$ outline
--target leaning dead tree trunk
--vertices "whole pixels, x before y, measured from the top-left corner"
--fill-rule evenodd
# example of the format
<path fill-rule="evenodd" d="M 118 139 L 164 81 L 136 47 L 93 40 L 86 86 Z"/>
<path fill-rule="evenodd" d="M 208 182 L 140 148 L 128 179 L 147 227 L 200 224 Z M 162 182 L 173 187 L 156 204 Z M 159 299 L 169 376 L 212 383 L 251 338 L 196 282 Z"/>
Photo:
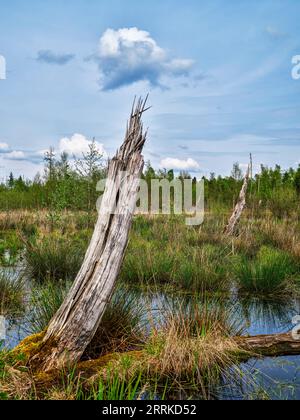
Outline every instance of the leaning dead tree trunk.
<path fill-rule="evenodd" d="M 84 261 L 73 286 L 63 304 L 52 320 L 45 335 L 40 351 L 31 361 L 32 366 L 37 366 L 42 370 L 47 371 L 61 367 L 67 363 L 76 363 L 81 357 L 96 333 L 108 304 L 111 298 L 124 256 L 128 241 L 128 237 L 136 205 L 140 179 L 144 164 L 142 152 L 146 137 L 141 120 L 142 115 L 146 110 L 146 101 L 139 100 L 133 108 L 123 145 L 109 164 L 108 179 L 103 197 L 95 230 Z"/>
<path fill-rule="evenodd" d="M 233 213 L 224 231 L 225 235 L 229 236 L 233 236 L 235 232 L 235 230 L 239 222 L 243 212 L 246 206 L 246 196 L 250 179 L 251 165 L 249 165 L 246 173 L 241 191 L 239 197 L 238 201 L 236 205 Z"/>

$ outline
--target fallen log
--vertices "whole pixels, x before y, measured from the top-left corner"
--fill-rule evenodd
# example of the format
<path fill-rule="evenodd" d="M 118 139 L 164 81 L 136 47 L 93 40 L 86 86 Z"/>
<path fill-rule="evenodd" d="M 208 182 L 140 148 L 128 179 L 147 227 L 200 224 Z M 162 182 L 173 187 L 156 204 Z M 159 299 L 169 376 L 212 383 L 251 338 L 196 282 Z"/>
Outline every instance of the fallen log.
<path fill-rule="evenodd" d="M 248 188 L 250 177 L 251 168 L 252 164 L 251 163 L 248 167 L 244 180 L 242 188 L 240 192 L 239 198 L 234 210 L 233 214 L 232 214 L 228 223 L 224 231 L 224 234 L 228 236 L 233 236 L 235 232 L 237 226 L 239 222 L 243 212 L 246 206 L 246 196 Z"/>
<path fill-rule="evenodd" d="M 97 331 L 107 306 L 110 301 L 121 266 L 128 241 L 128 236 L 136 206 L 138 190 L 144 162 L 142 151 L 146 138 L 141 119 L 143 114 L 146 110 L 146 101 L 139 100 L 133 107 L 124 142 L 114 158 L 110 161 L 108 171 L 108 180 L 102 200 L 97 223 L 88 249 L 83 264 L 71 289 L 63 304 L 50 323 L 38 352 L 29 362 L 35 370 L 49 371 L 60 368 L 68 363 L 74 364 L 78 362 Z"/>
<path fill-rule="evenodd" d="M 272 357 L 289 356 L 300 355 L 300 340 L 296 340 L 291 333 L 283 333 L 285 334 L 264 335 L 244 337 L 240 337 L 236 339 L 237 342 L 242 349 L 250 353 L 247 355 L 245 355 L 247 359 L 254 357 Z"/>

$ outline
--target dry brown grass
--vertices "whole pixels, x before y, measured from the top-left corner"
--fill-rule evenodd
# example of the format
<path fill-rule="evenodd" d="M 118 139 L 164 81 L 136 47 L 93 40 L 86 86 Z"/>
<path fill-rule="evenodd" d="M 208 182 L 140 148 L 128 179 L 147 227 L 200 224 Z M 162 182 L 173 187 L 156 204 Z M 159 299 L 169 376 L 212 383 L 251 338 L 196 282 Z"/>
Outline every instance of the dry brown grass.
<path fill-rule="evenodd" d="M 300 232 L 298 223 L 294 223 L 288 220 L 282 221 L 280 223 L 271 219 L 262 222 L 260 227 L 261 231 L 269 242 L 274 246 L 282 250 L 290 253 L 294 258 L 299 260 L 300 256 Z"/>
<path fill-rule="evenodd" d="M 6 395 L 8 399 L 23 400 L 35 399 L 36 394 L 35 391 L 35 387 L 33 377 L 26 371 L 16 367 L 10 366 L 8 363 L 4 368 L 3 372 L 1 372 L 0 385 L 0 392 L 2 395 Z"/>

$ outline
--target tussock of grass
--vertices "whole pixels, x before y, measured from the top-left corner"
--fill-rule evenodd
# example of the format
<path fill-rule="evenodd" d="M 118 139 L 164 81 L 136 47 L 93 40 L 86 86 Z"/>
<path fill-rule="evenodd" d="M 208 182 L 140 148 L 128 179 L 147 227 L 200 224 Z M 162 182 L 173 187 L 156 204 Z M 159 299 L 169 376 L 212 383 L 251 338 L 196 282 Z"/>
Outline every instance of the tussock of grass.
<path fill-rule="evenodd" d="M 45 330 L 49 324 L 52 318 L 55 314 L 62 304 L 67 293 L 69 287 L 68 283 L 61 282 L 55 283 L 48 281 L 47 283 L 41 286 L 37 286 L 33 288 L 31 296 L 31 309 L 30 313 L 27 317 L 29 329 L 30 334 L 36 334 L 41 332 Z"/>
<path fill-rule="evenodd" d="M 86 350 L 84 355 L 84 359 L 95 359 L 111 352 L 126 352 L 137 348 L 141 348 L 146 339 L 145 326 L 147 319 L 147 315 L 145 307 L 138 294 L 133 291 L 129 291 L 125 286 L 116 290 L 111 302 L 107 308 L 100 326 L 97 331 L 91 343 Z"/>
<path fill-rule="evenodd" d="M 224 290 L 228 287 L 228 272 L 226 268 L 226 263 L 227 257 L 222 248 L 214 245 L 205 245 L 198 249 L 186 249 L 186 251 L 177 256 L 177 269 L 175 270 L 174 277 L 175 282 L 178 289 L 182 288 L 189 291 L 209 291 L 214 292 Z"/>
<path fill-rule="evenodd" d="M 292 282 L 291 278 L 295 272 L 295 267 L 291 258 L 286 253 L 267 247 L 262 247 L 256 258 L 252 262 L 244 259 L 237 263 L 235 268 L 236 272 L 236 276 L 239 286 L 242 291 L 264 294 L 280 294 L 292 287 Z"/>
<path fill-rule="evenodd" d="M 151 286 L 166 285 L 178 290 L 199 291 L 217 291 L 228 289 L 228 281 L 229 275 L 226 265 L 228 265 L 228 255 L 229 251 L 221 244 L 220 246 L 208 244 L 198 247 L 186 246 L 187 237 L 180 235 L 185 235 L 189 236 L 191 233 L 188 227 L 184 226 L 180 228 L 180 232 L 171 232 L 166 226 L 161 224 L 161 231 L 169 232 L 174 237 L 164 242 L 156 240 L 147 241 L 139 236 L 133 236 L 122 269 L 121 278 L 124 282 L 132 285 L 141 284 Z"/>
<path fill-rule="evenodd" d="M 27 272 L 29 276 L 39 282 L 44 282 L 48 280 L 62 281 L 74 280 L 81 266 L 87 245 L 87 242 L 81 238 L 75 237 L 63 237 L 59 235 L 52 235 L 39 240 L 28 241 L 26 244 L 25 258 L 27 267 Z"/>
<path fill-rule="evenodd" d="M 25 289 L 24 280 L 22 275 L 17 275 L 9 270 L 5 270 L 0 272 L 0 315 L 8 315 L 17 314 L 24 309 L 24 305 Z"/>
<path fill-rule="evenodd" d="M 0 265 L 5 266 L 13 266 L 16 262 L 19 254 L 22 250 L 23 246 L 15 231 L 9 231 L 5 232 L 0 232 Z"/>

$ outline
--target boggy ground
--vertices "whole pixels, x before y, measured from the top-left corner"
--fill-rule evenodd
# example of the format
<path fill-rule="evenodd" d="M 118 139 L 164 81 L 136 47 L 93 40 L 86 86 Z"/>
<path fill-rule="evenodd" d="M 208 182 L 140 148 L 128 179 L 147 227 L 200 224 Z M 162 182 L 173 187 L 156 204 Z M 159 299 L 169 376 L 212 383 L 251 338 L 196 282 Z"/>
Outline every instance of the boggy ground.
<path fill-rule="evenodd" d="M 238 369 L 231 369 L 241 351 L 234 337 L 242 332 L 234 324 L 231 309 L 225 302 L 231 295 L 243 299 L 247 296 L 286 298 L 299 295 L 300 275 L 300 239 L 298 219 L 275 219 L 267 213 L 255 218 L 249 213 L 245 214 L 236 237 L 229 239 L 222 234 L 228 215 L 210 213 L 201 227 L 188 228 L 181 217 L 135 217 L 129 244 L 119 281 L 120 287 L 132 292 L 126 293 L 120 289 L 116 293 L 101 327 L 80 363 L 50 377 L 39 372 L 33 372 L 28 361 L 32 348 L 38 349 L 41 334 L 30 339 L 31 351 L 27 348 L 28 341 L 12 352 L 2 351 L 1 356 L 0 390 L 2 398 L 42 399 L 132 399 L 158 396 L 162 398 L 173 397 L 178 392 L 205 398 L 214 398 L 217 387 L 228 374 L 236 376 Z M 4 267 L 0 277 L 0 296 L 2 313 L 18 312 L 29 306 L 33 308 L 29 317 L 31 332 L 40 333 L 46 328 L 51 318 L 60 305 L 80 266 L 92 232 L 95 214 L 63 212 L 54 221 L 46 211 L 41 213 L 19 212 L 0 215 L 0 253 Z M 164 304 L 155 318 L 146 304 L 138 303 L 137 296 L 141 290 L 149 294 L 159 291 L 179 294 L 176 307 Z M 16 262 L 21 267 L 22 277 L 12 275 Z"/>

